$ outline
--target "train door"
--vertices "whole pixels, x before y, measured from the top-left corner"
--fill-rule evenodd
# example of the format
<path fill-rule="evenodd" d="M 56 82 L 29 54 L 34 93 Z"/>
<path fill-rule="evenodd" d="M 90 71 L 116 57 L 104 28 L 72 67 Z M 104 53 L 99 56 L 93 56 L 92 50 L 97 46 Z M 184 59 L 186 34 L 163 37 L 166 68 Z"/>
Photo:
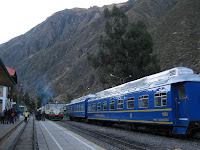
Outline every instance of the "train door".
<path fill-rule="evenodd" d="M 84 103 L 85 107 L 84 105 L 85 113 L 85 122 L 88 122 L 88 100 L 91 98 L 87 98 Z"/>
<path fill-rule="evenodd" d="M 176 134 L 186 134 L 187 129 L 189 122 L 187 111 L 187 102 L 188 100 L 186 95 L 187 87 L 187 83 L 178 83 L 173 85 L 174 86 L 173 90 L 174 94 L 175 106 L 176 119 L 174 128 L 173 129 L 173 133 Z"/>
<path fill-rule="evenodd" d="M 180 120 L 181 122 L 181 120 L 186 121 L 188 120 L 187 108 L 187 104 L 186 89 L 186 83 L 178 83 L 180 84 L 176 84 L 175 88 L 177 92 L 175 93 L 177 93 L 175 97 L 176 113 L 176 120 Z"/>

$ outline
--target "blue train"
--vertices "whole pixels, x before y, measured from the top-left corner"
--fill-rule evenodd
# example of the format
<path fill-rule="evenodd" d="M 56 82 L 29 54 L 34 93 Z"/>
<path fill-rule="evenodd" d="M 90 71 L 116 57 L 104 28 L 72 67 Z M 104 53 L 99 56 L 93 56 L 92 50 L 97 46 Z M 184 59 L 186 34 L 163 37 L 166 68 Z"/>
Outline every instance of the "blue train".
<path fill-rule="evenodd" d="M 72 120 L 80 120 L 88 122 L 96 122 L 100 124 L 108 124 L 110 125 L 116 123 L 124 124 L 128 129 L 144 126 L 154 132 L 164 132 L 170 134 L 194 134 L 200 127 L 200 75 L 194 73 L 192 69 L 181 67 L 177 67 L 172 69 L 152 75 L 133 81 L 90 95 L 85 96 L 71 101 L 71 103 L 66 105 L 66 113 L 70 118 Z"/>

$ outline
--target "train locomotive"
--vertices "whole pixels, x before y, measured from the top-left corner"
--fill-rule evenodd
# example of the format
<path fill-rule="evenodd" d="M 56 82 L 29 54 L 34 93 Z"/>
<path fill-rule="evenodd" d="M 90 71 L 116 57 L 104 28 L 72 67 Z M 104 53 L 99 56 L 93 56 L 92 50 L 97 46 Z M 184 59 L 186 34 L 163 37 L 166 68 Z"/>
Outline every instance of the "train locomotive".
<path fill-rule="evenodd" d="M 70 117 L 70 120 L 83 120 L 87 122 L 96 122 L 100 124 L 112 124 L 117 123 L 124 124 L 128 129 L 134 128 L 136 129 L 141 126 L 144 126 L 154 132 L 164 132 L 168 134 L 177 134 L 190 135 L 195 133 L 200 127 L 200 75 L 194 73 L 192 69 L 181 67 L 177 67 L 172 69 L 138 79 L 97 93 L 93 95 L 88 95 L 74 100 L 69 104 L 66 105 L 66 115 Z"/>
<path fill-rule="evenodd" d="M 63 109 L 64 105 L 63 104 L 57 101 L 53 102 L 48 102 L 44 105 L 42 107 L 42 112 L 45 111 L 45 116 L 47 119 L 54 120 L 62 120 L 64 115 L 64 107 Z"/>

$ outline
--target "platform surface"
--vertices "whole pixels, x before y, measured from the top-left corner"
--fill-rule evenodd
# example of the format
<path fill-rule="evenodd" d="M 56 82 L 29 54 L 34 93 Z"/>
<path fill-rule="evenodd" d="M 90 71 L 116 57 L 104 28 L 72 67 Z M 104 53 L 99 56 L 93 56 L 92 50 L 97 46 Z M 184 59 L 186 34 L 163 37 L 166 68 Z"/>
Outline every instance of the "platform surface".
<path fill-rule="evenodd" d="M 66 129 L 51 121 L 47 120 L 45 121 L 37 121 L 35 122 L 37 135 L 38 146 L 40 150 L 48 150 L 46 149 L 53 150 L 90 150 L 88 149 L 96 150 L 100 150 L 104 149 L 100 147 L 91 142 L 76 134 Z"/>
<path fill-rule="evenodd" d="M 22 116 L 20 116 L 18 121 L 17 121 L 13 124 L 14 123 L 4 124 L 0 124 L 0 140 L 1 138 L 2 137 L 9 132 L 11 131 L 9 130 L 11 130 L 17 125 L 19 125 L 17 124 L 24 120 L 24 117 Z"/>

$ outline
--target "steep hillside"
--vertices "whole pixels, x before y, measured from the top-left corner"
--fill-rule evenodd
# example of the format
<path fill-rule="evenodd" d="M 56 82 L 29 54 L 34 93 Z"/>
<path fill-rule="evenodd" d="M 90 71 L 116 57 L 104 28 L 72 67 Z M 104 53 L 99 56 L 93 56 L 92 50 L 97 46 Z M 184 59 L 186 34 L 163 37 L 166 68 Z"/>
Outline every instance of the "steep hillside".
<path fill-rule="evenodd" d="M 98 49 L 97 42 L 99 35 L 103 33 L 104 29 L 104 20 L 102 16 L 102 11 L 105 6 L 101 8 L 97 7 L 93 7 L 89 9 L 74 9 L 61 11 L 54 14 L 28 32 L 7 42 L 7 43 L 0 45 L 0 56 L 6 65 L 10 67 L 14 65 L 17 71 L 19 79 L 23 85 L 24 89 L 29 91 L 32 95 L 36 95 L 42 87 L 47 94 L 50 92 L 58 99 L 63 100 L 70 94 L 75 97 L 79 97 L 89 93 L 93 93 L 102 90 L 103 86 L 99 82 L 97 74 L 98 70 L 94 70 L 87 62 L 87 52 L 96 53 Z M 118 5 L 128 15 L 130 22 L 134 22 L 137 20 L 141 20 L 145 22 L 154 40 L 155 49 L 154 52 L 160 56 L 162 70 L 177 66 L 186 66 L 198 70 L 199 62 L 198 58 L 200 45 L 199 40 L 199 0 L 150 0 L 130 0 L 126 3 Z M 112 5 L 107 7 L 112 8 Z"/>
<path fill-rule="evenodd" d="M 141 20 L 146 24 L 148 28 L 152 28 L 166 13 L 166 12 L 170 11 L 170 9 L 174 7 L 178 1 L 179 0 L 141 0 L 137 1 L 133 2 L 135 3 L 130 3 L 130 8 L 126 13 L 129 18 L 130 22 L 131 23 L 136 21 L 134 20 Z"/>
<path fill-rule="evenodd" d="M 45 21 L 34 28 L 25 34 L 10 41 L 1 46 L 1 57 L 4 58 L 5 64 L 12 66 L 14 64 L 21 82 L 23 83 L 23 87 L 29 90 L 34 95 L 39 87 L 49 87 L 44 89 L 52 91 L 56 96 L 63 92 L 71 93 L 82 94 L 90 86 L 86 84 L 94 77 L 90 73 L 94 74 L 95 71 L 91 72 L 92 68 L 89 68 L 86 59 L 86 54 L 91 48 L 96 49 L 97 34 L 102 32 L 104 27 L 101 24 L 101 17 L 102 9 L 95 7 L 88 9 L 75 9 L 62 11 L 54 14 Z M 68 92 L 67 89 L 71 92 Z"/>
<path fill-rule="evenodd" d="M 160 22 L 151 29 L 152 36 L 154 39 L 154 52 L 158 54 L 160 58 L 160 62 L 163 70 L 178 66 L 183 66 L 191 68 L 198 72 L 200 71 L 200 15 L 200 0 L 183 0 L 174 7 L 174 8 L 165 15 Z"/>

